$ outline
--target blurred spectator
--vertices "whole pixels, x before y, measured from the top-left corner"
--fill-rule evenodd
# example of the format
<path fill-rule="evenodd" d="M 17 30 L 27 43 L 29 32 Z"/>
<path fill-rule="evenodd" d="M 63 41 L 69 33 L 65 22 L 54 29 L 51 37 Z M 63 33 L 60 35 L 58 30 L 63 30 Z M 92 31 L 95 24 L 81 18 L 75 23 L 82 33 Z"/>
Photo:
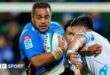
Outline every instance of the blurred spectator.
<path fill-rule="evenodd" d="M 13 50 L 11 48 L 6 42 L 5 36 L 1 33 L 0 34 L 0 63 L 5 63 L 10 64 L 14 63 L 14 57 Z"/>
<path fill-rule="evenodd" d="M 73 14 L 69 12 L 65 13 L 64 12 L 62 19 L 64 23 L 67 23 L 67 21 L 73 19 Z"/>
<path fill-rule="evenodd" d="M 93 20 L 95 31 L 101 34 L 102 34 L 103 25 L 103 21 L 100 13 L 96 12 L 92 12 L 88 14 L 93 17 Z"/>
<path fill-rule="evenodd" d="M 5 35 L 4 34 L 0 32 L 0 64 L 5 64 L 3 63 L 8 64 L 13 64 L 14 62 L 14 54 L 12 48 L 7 44 Z M 0 69 L 0 75 L 10 75 L 10 69 Z"/>
<path fill-rule="evenodd" d="M 20 57 L 19 44 L 18 46 L 19 42 L 19 38 L 20 34 L 19 32 L 18 23 L 14 20 L 10 20 L 7 24 L 8 28 L 8 32 L 7 39 L 8 37 L 8 42 L 12 47 L 14 51 L 15 61 L 18 62 L 20 61 Z"/>
<path fill-rule="evenodd" d="M 72 19 L 73 19 L 73 13 L 67 12 L 62 15 L 62 19 L 61 22 L 62 20 L 61 25 L 63 25 L 67 23 L 67 21 L 68 21 Z"/>
<path fill-rule="evenodd" d="M 19 35 L 20 37 L 19 27 L 17 21 L 14 19 L 10 19 L 7 23 L 8 32 L 7 35 L 7 41 L 10 45 L 12 48 L 14 53 L 15 61 L 14 63 L 17 64 L 25 64 L 21 61 L 20 56 L 19 43 Z M 21 75 L 22 72 L 24 72 L 24 68 L 19 68 L 21 69 L 17 68 L 13 68 L 9 69 L 9 70 L 11 74 L 12 75 Z"/>

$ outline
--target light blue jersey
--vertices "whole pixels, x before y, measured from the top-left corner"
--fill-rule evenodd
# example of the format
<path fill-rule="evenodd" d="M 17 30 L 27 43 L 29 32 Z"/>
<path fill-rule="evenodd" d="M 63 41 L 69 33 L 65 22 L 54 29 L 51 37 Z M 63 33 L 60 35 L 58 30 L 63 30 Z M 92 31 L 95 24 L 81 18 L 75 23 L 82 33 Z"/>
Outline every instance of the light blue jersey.
<path fill-rule="evenodd" d="M 49 27 L 47 31 L 45 33 L 41 33 L 35 28 L 31 22 L 27 24 L 26 25 L 24 28 L 22 33 L 20 37 L 20 44 L 19 42 L 20 46 L 21 55 L 23 62 L 24 60 L 26 64 L 27 60 L 29 63 L 29 61 L 32 57 L 37 55 L 40 54 L 44 53 L 45 52 L 43 44 L 44 43 L 43 38 L 43 36 L 47 33 L 52 32 L 56 32 L 62 35 L 64 35 L 64 32 L 61 26 L 56 22 L 51 22 Z M 36 69 L 36 74 L 38 74 L 38 75 L 46 71 L 50 70 L 55 66 L 62 61 L 62 63 L 63 63 L 62 59 L 63 61 L 65 57 L 64 55 L 61 60 L 52 64 L 42 67 L 38 69 Z M 30 64 L 28 63 L 25 65 L 27 66 Z"/>

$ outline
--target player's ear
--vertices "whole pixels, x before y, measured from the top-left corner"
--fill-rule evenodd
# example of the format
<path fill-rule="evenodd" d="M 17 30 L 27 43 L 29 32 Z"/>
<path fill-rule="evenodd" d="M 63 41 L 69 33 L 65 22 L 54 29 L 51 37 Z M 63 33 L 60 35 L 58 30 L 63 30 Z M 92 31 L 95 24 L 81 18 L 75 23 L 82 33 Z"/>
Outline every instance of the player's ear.
<path fill-rule="evenodd" d="M 31 19 L 33 17 L 33 13 L 31 13 Z"/>
<path fill-rule="evenodd" d="M 85 32 L 86 30 L 85 26 L 84 28 L 83 26 L 81 29 L 81 32 Z"/>

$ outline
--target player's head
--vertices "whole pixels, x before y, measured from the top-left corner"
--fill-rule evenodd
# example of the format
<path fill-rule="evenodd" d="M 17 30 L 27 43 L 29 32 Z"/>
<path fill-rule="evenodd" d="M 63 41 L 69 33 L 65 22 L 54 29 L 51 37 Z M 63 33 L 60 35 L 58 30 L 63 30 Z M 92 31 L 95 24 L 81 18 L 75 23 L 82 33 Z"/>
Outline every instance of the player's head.
<path fill-rule="evenodd" d="M 73 32 L 73 34 L 78 34 L 80 32 L 85 32 L 89 30 L 94 30 L 92 18 L 88 15 L 82 15 L 78 17 L 79 18 L 74 19 L 72 23 L 71 24 Z"/>
<path fill-rule="evenodd" d="M 44 2 L 36 2 L 33 6 L 32 11 L 31 18 L 33 25 L 35 25 L 36 28 L 41 32 L 45 32 L 48 28 L 50 24 L 51 18 L 51 8 L 49 4 Z"/>
<path fill-rule="evenodd" d="M 66 21 L 68 22 L 64 25 L 65 37 L 68 42 L 70 42 L 73 36 L 71 25 L 71 22 L 74 20 L 68 20 L 70 21 Z"/>

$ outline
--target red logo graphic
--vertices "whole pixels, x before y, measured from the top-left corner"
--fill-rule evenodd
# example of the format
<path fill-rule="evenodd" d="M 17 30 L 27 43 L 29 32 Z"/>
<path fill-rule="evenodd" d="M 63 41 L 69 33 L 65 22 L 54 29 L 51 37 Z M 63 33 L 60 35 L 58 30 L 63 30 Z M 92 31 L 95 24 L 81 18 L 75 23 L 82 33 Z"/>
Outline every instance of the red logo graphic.
<path fill-rule="evenodd" d="M 30 39 L 32 37 L 28 35 L 29 36 L 26 36 L 22 39 L 25 40 Z"/>

